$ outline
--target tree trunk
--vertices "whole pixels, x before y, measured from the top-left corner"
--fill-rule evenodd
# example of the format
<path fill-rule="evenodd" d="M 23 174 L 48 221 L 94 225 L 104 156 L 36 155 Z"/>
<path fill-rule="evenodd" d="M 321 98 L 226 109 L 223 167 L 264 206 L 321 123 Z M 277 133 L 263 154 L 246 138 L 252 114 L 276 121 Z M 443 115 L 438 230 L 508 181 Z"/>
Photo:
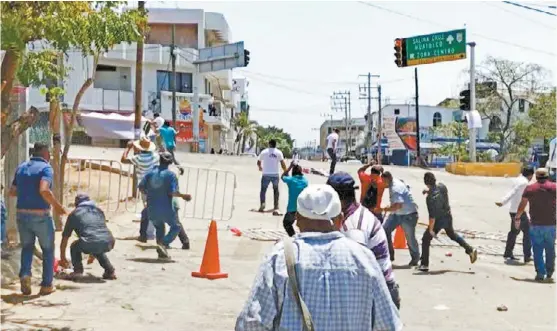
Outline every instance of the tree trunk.
<path fill-rule="evenodd" d="M 7 49 L 5 53 L 2 63 L 1 70 L 1 79 L 2 83 L 1 100 L 1 127 L 3 132 L 6 129 L 7 123 L 11 120 L 10 115 L 11 109 L 11 105 L 10 98 L 16 77 L 16 74 L 18 67 L 20 59 L 20 53 L 10 49 Z"/>
<path fill-rule="evenodd" d="M 63 189 L 63 177 L 61 177 L 60 169 L 61 147 L 60 122 L 61 118 L 59 101 L 57 97 L 51 97 L 49 104 L 49 120 L 52 136 L 53 150 L 51 160 L 51 164 L 53 168 L 54 175 L 53 182 L 54 182 L 53 189 L 53 194 L 58 201 L 62 203 Z M 53 209 L 53 214 L 56 230 L 61 232 L 62 226 L 61 216 Z"/>

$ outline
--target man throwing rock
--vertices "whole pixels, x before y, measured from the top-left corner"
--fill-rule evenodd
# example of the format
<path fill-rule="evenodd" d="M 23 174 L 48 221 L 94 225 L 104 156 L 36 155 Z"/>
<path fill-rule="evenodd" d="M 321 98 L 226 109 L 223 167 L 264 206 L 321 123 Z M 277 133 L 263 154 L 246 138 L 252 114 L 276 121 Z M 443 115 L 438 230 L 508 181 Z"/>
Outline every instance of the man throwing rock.
<path fill-rule="evenodd" d="M 431 240 L 438 234 L 442 228 L 445 232 L 450 239 L 456 242 L 465 249 L 466 253 L 470 256 L 470 262 L 473 263 L 477 260 L 477 251 L 470 246 L 464 239 L 455 233 L 453 226 L 453 221 L 448 198 L 448 192 L 446 186 L 441 183 L 437 183 L 434 174 L 430 172 L 426 172 L 424 176 L 424 183 L 427 187 L 427 191 L 423 191 L 427 196 L 426 200 L 429 216 L 429 223 L 428 227 L 424 233 L 422 240 L 422 249 L 421 264 L 418 269 L 425 272 L 429 271 L 429 252 Z"/>

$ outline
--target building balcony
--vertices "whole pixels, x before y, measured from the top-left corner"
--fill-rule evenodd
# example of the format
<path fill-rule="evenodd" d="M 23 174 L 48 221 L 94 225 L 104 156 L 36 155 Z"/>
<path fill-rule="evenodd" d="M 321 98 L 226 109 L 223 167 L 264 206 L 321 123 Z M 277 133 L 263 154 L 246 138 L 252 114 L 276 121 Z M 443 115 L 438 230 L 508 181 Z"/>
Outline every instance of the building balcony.
<path fill-rule="evenodd" d="M 222 112 L 212 113 L 210 112 L 204 113 L 204 118 L 205 122 L 209 125 L 220 126 L 226 129 L 230 129 L 230 115 L 228 111 L 224 111 Z"/>
<path fill-rule="evenodd" d="M 171 61 L 170 52 L 170 46 L 166 46 L 158 44 L 144 44 L 144 56 L 143 58 L 144 64 L 161 64 L 166 66 Z M 110 60 L 123 61 L 136 61 L 136 57 L 137 43 L 126 44 L 128 43 L 122 43 L 115 46 L 105 54 L 100 62 L 103 63 Z M 176 66 L 181 67 L 194 68 L 192 63 L 198 56 L 198 50 L 191 48 L 177 48 Z"/>
<path fill-rule="evenodd" d="M 130 91 L 112 90 L 90 87 L 82 97 L 79 108 L 81 110 L 99 111 L 116 112 L 133 112 L 134 108 L 134 93 Z M 48 110 L 48 104 L 46 101 L 46 96 L 40 93 L 40 88 L 29 88 L 29 104 L 38 108 L 44 111 Z M 63 101 L 64 107 L 72 108 L 76 96 L 72 94 L 63 95 Z"/>
<path fill-rule="evenodd" d="M 81 101 L 80 108 L 84 110 L 115 112 L 134 112 L 134 93 L 130 91 L 114 90 L 110 90 L 99 88 L 89 88 L 85 93 Z"/>

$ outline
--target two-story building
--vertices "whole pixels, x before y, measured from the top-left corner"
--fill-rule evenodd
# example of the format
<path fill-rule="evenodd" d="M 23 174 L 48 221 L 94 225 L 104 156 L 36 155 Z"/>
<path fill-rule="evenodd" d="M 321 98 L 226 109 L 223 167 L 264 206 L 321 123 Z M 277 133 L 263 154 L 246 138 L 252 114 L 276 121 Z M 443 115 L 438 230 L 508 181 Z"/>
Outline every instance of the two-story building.
<path fill-rule="evenodd" d="M 148 8 L 148 27 L 144 48 L 142 105 L 144 114 L 148 117 L 155 113 L 160 113 L 165 120 L 172 121 L 171 60 L 172 30 L 174 29 L 174 39 L 176 59 L 176 98 L 178 141 L 178 149 L 190 150 L 193 140 L 192 116 L 193 90 L 197 88 L 202 112 L 200 124 L 200 151 L 208 153 L 213 147 L 217 152 L 221 149 L 229 149 L 228 142 L 234 141 L 234 130 L 231 130 L 231 122 L 237 102 L 232 91 L 232 70 L 196 74 L 193 62 L 198 58 L 198 49 L 230 43 L 232 39 L 229 25 L 222 14 L 193 9 Z M 86 92 L 80 104 L 80 112 L 108 112 L 130 114 L 134 109 L 135 66 L 137 44 L 118 44 L 99 59 L 97 67 L 93 70 L 93 59 L 76 52 L 70 52 L 64 59 L 66 65 L 72 68 L 68 77 L 64 81 L 64 103 L 71 105 L 82 83 L 94 72 L 95 76 L 94 84 Z M 48 106 L 39 88 L 31 88 L 29 92 L 29 103 L 40 109 L 48 110 Z M 92 137 L 99 143 L 106 142 L 100 137 Z"/>

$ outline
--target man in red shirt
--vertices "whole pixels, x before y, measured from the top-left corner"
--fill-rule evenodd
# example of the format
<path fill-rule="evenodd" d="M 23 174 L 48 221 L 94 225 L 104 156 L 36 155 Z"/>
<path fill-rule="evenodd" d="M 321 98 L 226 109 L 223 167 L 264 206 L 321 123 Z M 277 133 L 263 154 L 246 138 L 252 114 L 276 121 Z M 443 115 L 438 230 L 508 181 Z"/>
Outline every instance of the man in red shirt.
<path fill-rule="evenodd" d="M 360 180 L 361 184 L 360 201 L 362 203 L 370 186 L 373 184 L 375 185 L 377 192 L 377 197 L 375 207 L 370 209 L 375 216 L 383 223 L 383 218 L 382 213 L 380 210 L 382 198 L 386 186 L 383 182 L 381 175 L 383 171 L 382 165 L 375 165 L 374 159 L 371 162 L 361 167 L 358 171 L 358 176 Z M 366 170 L 371 167 L 371 171 L 370 174 L 366 173 Z"/>
<path fill-rule="evenodd" d="M 524 191 L 515 219 L 515 226 L 519 229 L 521 216 L 524 212 L 527 204 L 531 204 L 529 209 L 531 222 L 530 230 L 536 274 L 535 281 L 551 280 L 555 269 L 555 251 L 556 229 L 557 218 L 556 217 L 556 183 L 550 181 L 548 171 L 544 168 L 536 169 L 536 183 L 528 185 Z M 545 253 L 545 264 L 544 261 L 544 251 Z"/>

